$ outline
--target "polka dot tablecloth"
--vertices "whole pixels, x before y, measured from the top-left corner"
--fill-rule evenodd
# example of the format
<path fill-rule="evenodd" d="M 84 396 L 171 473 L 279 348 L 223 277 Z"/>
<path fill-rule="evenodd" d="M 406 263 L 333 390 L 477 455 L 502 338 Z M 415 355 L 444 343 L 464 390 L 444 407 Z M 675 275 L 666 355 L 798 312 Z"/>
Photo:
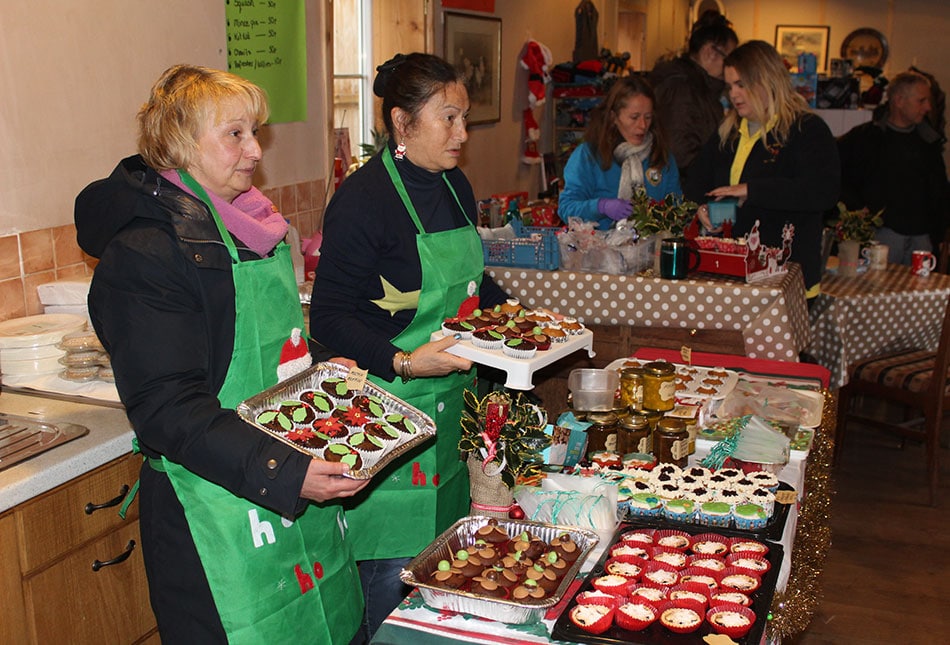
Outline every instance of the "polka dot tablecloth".
<path fill-rule="evenodd" d="M 947 300 L 950 295 L 950 275 L 934 273 L 925 278 L 914 276 L 906 265 L 889 265 L 887 270 L 872 271 L 853 277 L 826 276 L 822 281 L 821 292 L 811 310 L 812 342 L 806 349 L 819 363 L 831 371 L 831 383 L 834 388 L 848 383 L 850 365 L 867 357 L 913 348 L 936 350 Z"/>
<path fill-rule="evenodd" d="M 679 328 L 742 331 L 747 357 L 797 362 L 800 350 L 808 343 L 810 336 L 802 275 L 798 264 L 792 264 L 788 273 L 750 284 L 731 279 L 706 276 L 677 281 L 633 275 L 617 275 L 571 271 L 547 271 L 490 266 L 485 269 L 497 284 L 527 307 L 542 307 L 577 318 L 583 323 L 611 326 L 675 327 Z"/>

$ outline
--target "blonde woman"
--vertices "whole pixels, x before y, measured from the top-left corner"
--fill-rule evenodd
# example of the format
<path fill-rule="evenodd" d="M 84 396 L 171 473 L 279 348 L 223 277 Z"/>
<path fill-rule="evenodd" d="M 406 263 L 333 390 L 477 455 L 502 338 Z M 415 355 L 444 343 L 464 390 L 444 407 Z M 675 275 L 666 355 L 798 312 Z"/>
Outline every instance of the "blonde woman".
<path fill-rule="evenodd" d="M 724 76 L 731 105 L 718 131 L 704 146 L 687 181 L 685 195 L 700 204 L 699 217 L 707 229 L 711 227 L 705 202 L 734 197 L 738 202 L 733 232 L 736 237 L 746 235 L 758 220 L 762 244 L 781 247 L 783 229 L 787 223 L 794 226 L 791 260 L 800 263 L 809 297 L 817 296 L 822 270 L 820 265 L 823 213 L 835 205 L 840 193 L 840 170 L 836 143 L 828 127 L 822 119 L 810 111 L 804 98 L 795 92 L 781 58 L 773 46 L 763 41 L 750 41 L 735 49 L 725 60 Z"/>

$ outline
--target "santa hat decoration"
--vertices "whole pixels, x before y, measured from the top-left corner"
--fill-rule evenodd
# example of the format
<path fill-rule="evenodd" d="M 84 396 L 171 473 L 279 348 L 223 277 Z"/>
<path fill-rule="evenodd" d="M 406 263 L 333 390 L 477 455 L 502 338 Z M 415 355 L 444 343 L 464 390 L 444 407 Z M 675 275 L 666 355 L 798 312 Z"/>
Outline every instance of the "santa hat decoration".
<path fill-rule="evenodd" d="M 529 107 L 533 108 L 544 104 L 546 93 L 546 86 L 550 79 L 549 69 L 554 57 L 549 48 L 536 41 L 532 40 L 527 42 L 520 64 L 528 73 L 528 95 Z"/>
<path fill-rule="evenodd" d="M 467 291 L 468 297 L 463 301 L 458 310 L 457 315 L 460 319 L 466 318 L 474 312 L 479 307 L 480 301 L 479 296 L 477 292 L 478 286 L 474 281 L 470 281 L 467 286 Z"/>
<path fill-rule="evenodd" d="M 283 345 L 277 369 L 278 382 L 283 381 L 305 370 L 311 366 L 312 360 L 307 342 L 301 337 L 301 328 L 293 328 L 290 337 Z"/>
<path fill-rule="evenodd" d="M 542 160 L 538 147 L 538 142 L 540 138 L 540 129 L 533 112 L 536 107 L 543 106 L 546 96 L 546 86 L 552 80 L 549 72 L 553 57 L 550 50 L 542 44 L 530 39 L 525 46 L 523 55 L 519 64 L 528 71 L 528 107 L 523 111 L 524 139 L 525 144 L 521 159 L 524 164 L 540 164 Z"/>

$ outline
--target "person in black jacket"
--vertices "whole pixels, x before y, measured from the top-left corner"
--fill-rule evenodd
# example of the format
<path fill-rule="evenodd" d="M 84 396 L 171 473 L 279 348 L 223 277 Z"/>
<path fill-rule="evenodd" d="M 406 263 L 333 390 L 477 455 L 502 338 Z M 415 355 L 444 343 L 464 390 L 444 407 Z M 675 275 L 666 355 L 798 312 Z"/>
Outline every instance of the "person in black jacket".
<path fill-rule="evenodd" d="M 781 248 L 783 227 L 787 224 L 795 225 L 791 259 L 801 264 L 806 290 L 810 298 L 818 294 L 821 276 L 821 243 L 824 213 L 836 204 L 840 188 L 840 168 L 835 140 L 824 121 L 809 110 L 803 97 L 795 92 L 781 58 L 773 46 L 763 41 L 751 41 L 739 46 L 725 59 L 725 77 L 732 105 L 717 133 L 705 144 L 686 183 L 685 197 L 701 204 L 698 215 L 705 227 L 712 229 L 706 204 L 710 199 L 735 198 L 739 200 L 733 230 L 735 237 L 747 234 L 758 220 L 761 243 Z"/>
<path fill-rule="evenodd" d="M 931 109 L 931 84 L 927 77 L 917 72 L 909 71 L 897 74 L 887 87 L 888 101 L 882 118 L 855 127 L 840 138 L 838 144 L 841 160 L 842 186 L 842 201 L 851 209 L 867 208 L 872 212 L 883 210 L 884 226 L 877 231 L 875 239 L 888 246 L 888 262 L 910 265 L 913 250 L 933 250 L 933 239 L 942 240 L 944 230 L 950 222 L 950 194 L 942 151 L 943 137 L 925 120 Z"/>
<path fill-rule="evenodd" d="M 716 131 L 725 113 L 724 59 L 737 47 L 738 37 L 725 17 L 714 10 L 708 10 L 693 25 L 686 53 L 674 59 L 659 61 L 649 76 L 656 98 L 656 111 L 664 125 L 671 153 L 675 157 L 682 181 L 688 176 L 690 167 L 703 145 Z"/>
<path fill-rule="evenodd" d="M 271 202 L 251 182 L 262 155 L 256 132 L 269 113 L 263 90 L 231 73 L 180 64 L 164 72 L 138 114 L 140 154 L 122 160 L 109 177 L 89 184 L 76 199 L 75 214 L 78 242 L 83 250 L 98 260 L 88 298 L 90 317 L 111 359 L 117 388 L 145 459 L 140 478 L 140 532 L 151 601 L 163 642 L 276 642 L 298 636 L 310 641 L 347 641 L 355 633 L 362 608 L 355 565 L 341 533 L 342 511 L 330 500 L 355 494 L 369 482 L 344 478 L 345 465 L 312 458 L 243 421 L 234 410 L 237 403 L 276 383 L 281 350 L 303 320 L 285 236 L 288 226 Z"/>

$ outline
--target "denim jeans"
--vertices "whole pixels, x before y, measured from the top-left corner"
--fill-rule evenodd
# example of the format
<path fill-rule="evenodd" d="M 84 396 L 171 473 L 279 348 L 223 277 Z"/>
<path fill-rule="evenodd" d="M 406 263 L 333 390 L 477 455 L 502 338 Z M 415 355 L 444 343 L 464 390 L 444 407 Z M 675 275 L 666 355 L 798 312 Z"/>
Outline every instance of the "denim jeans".
<path fill-rule="evenodd" d="M 386 617 L 394 610 L 410 591 L 409 587 L 403 583 L 399 577 L 400 571 L 410 562 L 412 558 L 397 558 L 393 559 L 369 560 L 357 562 L 365 606 L 363 623 L 350 645 L 359 645 L 369 642 Z"/>

